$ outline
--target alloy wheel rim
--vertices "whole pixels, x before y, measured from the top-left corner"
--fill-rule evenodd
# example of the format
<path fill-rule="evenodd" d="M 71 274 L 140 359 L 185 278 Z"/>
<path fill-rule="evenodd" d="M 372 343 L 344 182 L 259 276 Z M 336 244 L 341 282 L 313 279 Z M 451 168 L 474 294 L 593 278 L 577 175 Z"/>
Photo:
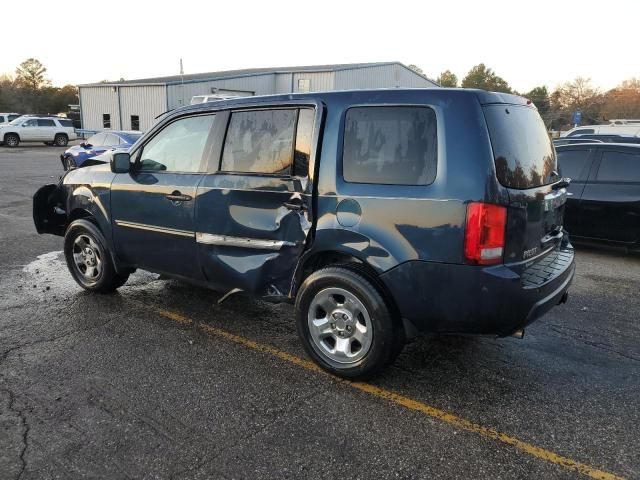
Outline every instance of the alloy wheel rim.
<path fill-rule="evenodd" d="M 78 273 L 82 276 L 84 280 L 94 284 L 101 276 L 103 269 L 103 261 L 100 249 L 94 239 L 87 235 L 83 234 L 78 236 L 74 241 L 73 248 L 73 257 L 75 266 Z"/>
<path fill-rule="evenodd" d="M 346 365 L 358 362 L 367 355 L 372 345 L 373 333 L 373 328 L 370 316 L 362 301 L 354 294 L 342 288 L 334 287 L 320 290 L 311 301 L 308 313 L 308 325 L 310 336 L 315 347 L 324 356 L 336 363 Z"/>

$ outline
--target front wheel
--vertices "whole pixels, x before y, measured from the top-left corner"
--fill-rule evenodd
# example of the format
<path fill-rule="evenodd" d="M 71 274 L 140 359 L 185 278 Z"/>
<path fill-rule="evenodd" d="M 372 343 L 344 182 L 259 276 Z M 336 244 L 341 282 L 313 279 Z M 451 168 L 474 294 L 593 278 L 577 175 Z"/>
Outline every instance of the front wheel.
<path fill-rule="evenodd" d="M 87 290 L 102 293 L 111 292 L 121 286 L 127 281 L 129 274 L 118 274 L 115 270 L 105 239 L 97 227 L 88 220 L 80 219 L 71 223 L 65 234 L 64 251 L 68 268 L 75 281 L 83 288 Z"/>
<path fill-rule="evenodd" d="M 393 311 L 375 286 L 373 281 L 359 272 L 344 267 L 328 267 L 313 273 L 302 284 L 297 296 L 295 308 L 298 333 L 308 354 L 323 368 L 334 374 L 351 379 L 368 377 L 378 372 L 390 364 L 401 351 L 404 340 L 404 333 L 398 318 L 394 318 Z"/>

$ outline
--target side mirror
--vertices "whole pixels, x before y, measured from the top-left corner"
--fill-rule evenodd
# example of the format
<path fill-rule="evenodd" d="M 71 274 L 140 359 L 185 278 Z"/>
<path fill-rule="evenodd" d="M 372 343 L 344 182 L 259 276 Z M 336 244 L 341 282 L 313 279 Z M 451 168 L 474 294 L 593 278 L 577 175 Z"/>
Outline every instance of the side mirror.
<path fill-rule="evenodd" d="M 110 163 L 111 171 L 114 173 L 128 173 L 131 167 L 130 162 L 130 157 L 129 153 L 124 152 L 112 153 Z"/>

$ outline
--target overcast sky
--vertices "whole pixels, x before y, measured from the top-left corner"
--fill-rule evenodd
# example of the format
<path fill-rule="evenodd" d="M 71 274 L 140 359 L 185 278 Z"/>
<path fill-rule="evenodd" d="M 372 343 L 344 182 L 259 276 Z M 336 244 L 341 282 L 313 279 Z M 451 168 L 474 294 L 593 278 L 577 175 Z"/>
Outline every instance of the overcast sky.
<path fill-rule="evenodd" d="M 3 7 L 2 24 L 5 37 L 0 48 L 0 73 L 13 73 L 17 65 L 28 57 L 38 58 L 48 68 L 48 76 L 54 85 L 90 83 L 106 79 L 126 79 L 179 74 L 179 59 L 183 57 L 185 74 L 244 68 L 362 62 L 395 61 L 419 65 L 431 79 L 447 68 L 462 78 L 473 65 L 483 62 L 521 92 L 542 84 L 552 88 L 579 75 L 591 78 L 596 86 L 606 90 L 631 77 L 640 77 L 640 0 L 584 1 L 541 0 L 483 1 L 385 1 L 247 1 L 225 2 L 185 0 L 167 1 L 104 0 L 100 1 L 31 0 L 11 2 Z"/>

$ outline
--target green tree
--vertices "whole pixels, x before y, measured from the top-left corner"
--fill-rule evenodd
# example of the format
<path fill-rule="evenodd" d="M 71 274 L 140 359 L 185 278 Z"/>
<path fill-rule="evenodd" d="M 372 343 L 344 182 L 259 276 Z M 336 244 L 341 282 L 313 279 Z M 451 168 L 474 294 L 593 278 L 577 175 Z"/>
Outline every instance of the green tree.
<path fill-rule="evenodd" d="M 551 108 L 563 117 L 571 118 L 574 112 L 578 110 L 582 112 L 583 123 L 592 124 L 600 122 L 602 117 L 601 112 L 604 101 L 603 96 L 599 90 L 592 85 L 590 78 L 578 77 L 574 80 L 566 83 L 556 89 L 550 96 L 551 104 Z"/>
<path fill-rule="evenodd" d="M 512 91 L 507 82 L 496 74 L 492 69 L 487 67 L 482 63 L 471 68 L 471 69 L 462 81 L 461 86 L 465 88 L 477 88 L 491 91 L 511 93 Z"/>
<path fill-rule="evenodd" d="M 49 85 L 50 81 L 45 78 L 46 68 L 39 60 L 30 57 L 19 65 L 16 70 L 16 81 L 22 86 L 30 90 L 35 91 L 41 88 L 41 87 Z"/>
<path fill-rule="evenodd" d="M 436 81 L 439 84 L 443 87 L 458 87 L 458 79 L 456 75 L 449 70 L 446 70 L 440 74 Z"/>
<path fill-rule="evenodd" d="M 546 86 L 540 86 L 534 88 L 523 96 L 531 100 L 537 107 L 539 112 L 543 118 L 550 112 L 550 98 L 548 90 Z"/>

